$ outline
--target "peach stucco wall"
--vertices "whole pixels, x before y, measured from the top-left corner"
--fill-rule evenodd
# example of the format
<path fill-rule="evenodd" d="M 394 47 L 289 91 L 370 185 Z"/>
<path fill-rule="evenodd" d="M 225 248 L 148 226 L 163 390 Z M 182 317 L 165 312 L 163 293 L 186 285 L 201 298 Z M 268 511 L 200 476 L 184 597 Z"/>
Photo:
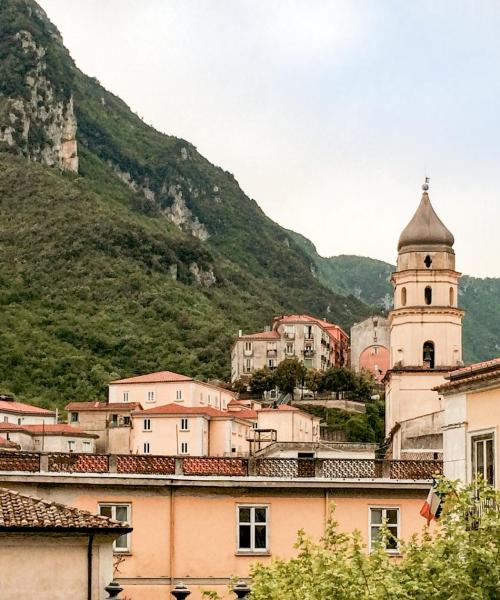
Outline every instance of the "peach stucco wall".
<path fill-rule="evenodd" d="M 1 534 L 0 539 L 0 598 L 7 600 L 29 599 L 46 600 L 87 600 L 87 536 L 66 536 Z M 107 596 L 103 588 L 111 581 L 113 575 L 112 562 L 112 538 L 108 537 L 94 540 L 92 569 L 93 570 L 92 597 L 98 600 L 104 600 Z"/>
<path fill-rule="evenodd" d="M 329 490 L 310 488 L 291 489 L 263 487 L 259 489 L 237 488 L 202 488 L 186 485 L 179 488 L 159 487 L 99 485 L 85 488 L 59 484 L 34 487 L 26 484 L 16 484 L 19 490 L 95 512 L 100 502 L 130 503 L 132 528 L 130 554 L 125 556 L 116 575 L 125 587 L 124 596 L 133 600 L 166 600 L 171 577 L 185 581 L 193 592 L 189 599 L 197 600 L 201 598 L 199 589 L 216 589 L 226 595 L 228 579 L 233 576 L 248 576 L 250 564 L 256 560 L 267 562 L 274 557 L 291 557 L 295 552 L 293 547 L 298 529 L 303 529 L 316 540 L 321 536 L 329 509 L 333 502 L 336 507 L 335 515 L 342 531 L 360 530 L 364 542 L 368 542 L 369 506 L 396 507 L 400 508 L 401 536 L 406 538 L 422 529 L 425 523 L 419 512 L 428 490 L 403 490 L 333 489 Z M 263 504 L 269 506 L 269 556 L 238 555 L 236 543 L 236 512 L 238 504 Z"/>
<path fill-rule="evenodd" d="M 185 441 L 188 445 L 187 455 L 202 456 L 208 453 L 208 434 L 209 422 L 205 417 L 197 415 L 188 415 L 188 431 L 181 431 L 181 415 L 158 416 L 150 415 L 145 415 L 138 417 L 133 417 L 132 440 L 132 453 L 144 454 L 144 442 L 148 442 L 150 446 L 149 454 L 170 455 L 176 455 L 181 454 L 181 443 Z M 144 418 L 149 418 L 151 423 L 151 431 L 144 430 Z"/>
<path fill-rule="evenodd" d="M 262 410 L 258 412 L 258 428 L 263 429 L 275 429 L 277 432 L 277 442 L 319 441 L 319 427 L 315 427 L 319 422 L 310 415 L 301 411 Z"/>

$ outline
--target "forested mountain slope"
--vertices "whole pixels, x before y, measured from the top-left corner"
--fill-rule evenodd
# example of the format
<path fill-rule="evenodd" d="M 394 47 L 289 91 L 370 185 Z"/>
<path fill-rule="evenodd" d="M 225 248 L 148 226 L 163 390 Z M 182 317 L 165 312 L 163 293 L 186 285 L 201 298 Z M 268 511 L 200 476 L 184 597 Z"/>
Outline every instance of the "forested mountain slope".
<path fill-rule="evenodd" d="M 266 217 L 255 201 L 247 197 L 231 174 L 209 163 L 189 142 L 159 133 L 144 123 L 119 99 L 77 69 L 62 43 L 59 32 L 33 0 L 0 0 L 0 331 L 2 350 L 0 358 L 1 388 L 27 400 L 60 407 L 68 400 L 84 400 L 104 396 L 106 383 L 113 377 L 159 369 L 170 369 L 205 378 L 229 376 L 229 347 L 237 329 L 259 329 L 282 312 L 306 312 L 338 322 L 346 328 L 371 312 L 361 300 L 337 294 L 314 277 L 310 257 L 287 231 Z"/>

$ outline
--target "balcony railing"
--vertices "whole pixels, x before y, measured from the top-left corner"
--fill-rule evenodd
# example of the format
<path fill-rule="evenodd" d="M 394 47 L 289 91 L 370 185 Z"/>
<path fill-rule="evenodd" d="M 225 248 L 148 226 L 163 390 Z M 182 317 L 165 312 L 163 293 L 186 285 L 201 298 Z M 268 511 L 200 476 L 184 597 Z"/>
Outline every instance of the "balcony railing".
<path fill-rule="evenodd" d="M 356 479 L 431 480 L 433 476 L 442 473 L 442 461 L 418 460 L 399 460 L 389 461 L 370 459 L 251 458 L 142 455 L 122 455 L 58 453 L 0 452 L 0 472 L 34 472 L 83 473 L 89 474 L 112 473 L 146 475 L 217 476 L 244 477 L 248 476 L 285 479 L 312 478 L 331 480 L 342 479 Z"/>
<path fill-rule="evenodd" d="M 277 349 L 267 349 L 267 357 L 272 358 L 278 357 L 277 356 Z"/>

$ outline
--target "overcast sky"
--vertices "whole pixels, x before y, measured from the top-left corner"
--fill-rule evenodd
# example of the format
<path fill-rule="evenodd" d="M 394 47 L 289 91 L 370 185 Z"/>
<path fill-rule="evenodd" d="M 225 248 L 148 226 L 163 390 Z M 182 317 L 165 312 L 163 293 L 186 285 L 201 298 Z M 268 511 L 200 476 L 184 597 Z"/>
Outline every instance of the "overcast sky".
<path fill-rule="evenodd" d="M 190 140 L 207 159 L 233 173 L 246 193 L 255 199 L 272 219 L 312 239 L 321 255 L 356 254 L 395 262 L 398 235 L 410 219 L 420 200 L 420 187 L 426 174 L 431 178 L 430 198 L 438 214 L 456 237 L 457 269 L 475 276 L 500 276 L 500 2 L 365 0 L 327 1 L 231 0 L 38 0 L 58 28 L 78 66 L 120 97 L 147 122 L 163 132 Z"/>

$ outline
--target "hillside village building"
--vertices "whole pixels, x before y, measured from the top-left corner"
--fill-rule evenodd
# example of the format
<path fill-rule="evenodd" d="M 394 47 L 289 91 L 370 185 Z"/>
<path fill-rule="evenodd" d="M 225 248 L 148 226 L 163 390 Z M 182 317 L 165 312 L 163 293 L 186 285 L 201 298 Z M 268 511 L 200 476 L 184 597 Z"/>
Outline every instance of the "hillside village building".
<path fill-rule="evenodd" d="M 249 378 L 254 371 L 266 367 L 272 369 L 276 368 L 281 361 L 288 358 L 298 358 L 306 368 L 324 370 L 334 366 L 341 366 L 347 363 L 349 340 L 348 336 L 340 327 L 325 320 L 305 315 L 284 315 L 274 319 L 272 327 L 262 332 L 243 335 L 241 331 L 231 350 L 231 381 L 233 382 L 241 378 Z"/>
<path fill-rule="evenodd" d="M 358 372 L 363 369 L 370 371 L 378 383 L 382 381 L 389 367 L 390 361 L 390 338 L 389 323 L 386 318 L 379 316 L 372 316 L 359 323 L 352 325 L 350 339 L 350 362 L 351 368 Z"/>
<path fill-rule="evenodd" d="M 429 199 L 428 185 L 424 184 L 421 202 L 415 214 L 399 238 L 397 268 L 392 277 L 394 288 L 394 307 L 389 316 L 390 336 L 390 368 L 386 376 L 386 432 L 392 439 L 392 454 L 394 458 L 440 456 L 442 452 L 443 403 L 435 388 L 444 383 L 446 375 L 462 365 L 462 318 L 465 312 L 458 307 L 458 282 L 460 274 L 455 269 L 454 237 L 435 213 Z"/>
<path fill-rule="evenodd" d="M 434 390 L 442 396 L 444 413 L 443 424 L 444 437 L 443 444 L 444 472 L 447 477 L 470 482 L 480 475 L 484 480 L 498 488 L 500 484 L 498 469 L 500 462 L 500 450 L 498 439 L 500 428 L 500 357 L 492 360 L 471 365 L 451 372 L 447 377 L 447 381 Z"/>

